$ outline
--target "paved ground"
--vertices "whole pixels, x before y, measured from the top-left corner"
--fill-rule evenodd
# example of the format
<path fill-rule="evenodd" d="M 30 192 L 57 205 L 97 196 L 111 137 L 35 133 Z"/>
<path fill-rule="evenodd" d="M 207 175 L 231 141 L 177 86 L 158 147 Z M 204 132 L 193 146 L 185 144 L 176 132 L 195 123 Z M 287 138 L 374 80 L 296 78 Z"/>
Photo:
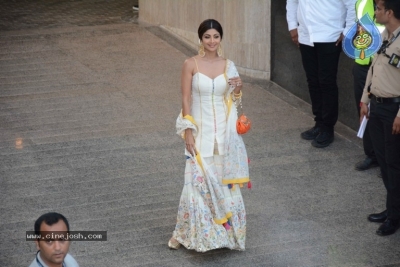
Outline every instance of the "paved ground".
<path fill-rule="evenodd" d="M 384 209 L 384 189 L 375 169 L 361 173 L 353 170 L 354 163 L 362 157 L 362 150 L 354 132 L 339 123 L 334 144 L 326 149 L 315 149 L 306 141 L 300 139 L 298 134 L 313 124 L 308 105 L 274 84 L 245 78 L 244 89 L 244 107 L 254 125 L 253 130 L 244 136 L 251 162 L 250 167 L 253 189 L 243 191 L 248 215 L 247 248 L 245 252 L 218 250 L 202 254 L 182 249 L 172 252 L 166 245 L 174 226 L 183 177 L 184 158 L 182 141 L 174 132 L 175 119 L 180 109 L 179 79 L 181 64 L 191 51 L 158 28 L 141 26 L 136 23 L 137 13 L 132 12 L 133 1 L 0 1 L 0 204 L 0 266 L 27 266 L 36 253 L 34 243 L 25 241 L 25 231 L 32 230 L 35 219 L 44 212 L 61 211 L 69 220 L 73 230 L 108 230 L 108 242 L 73 242 L 70 252 L 82 266 L 367 266 L 400 266 L 400 233 L 383 238 L 373 234 L 379 225 L 366 222 L 366 214 Z"/>

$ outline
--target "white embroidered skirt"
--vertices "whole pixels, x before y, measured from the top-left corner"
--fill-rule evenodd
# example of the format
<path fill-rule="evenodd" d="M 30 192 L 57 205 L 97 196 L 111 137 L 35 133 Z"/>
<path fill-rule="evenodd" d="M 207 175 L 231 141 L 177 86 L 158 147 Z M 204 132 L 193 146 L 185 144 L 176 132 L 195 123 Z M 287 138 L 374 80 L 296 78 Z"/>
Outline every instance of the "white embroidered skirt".
<path fill-rule="evenodd" d="M 224 248 L 239 250 L 245 250 L 246 226 L 246 214 L 243 199 L 238 185 L 235 185 L 235 190 L 229 189 L 227 185 L 222 185 L 223 156 L 217 155 L 203 159 L 208 166 L 209 170 L 213 172 L 217 178 L 224 195 L 224 200 L 233 214 L 229 221 L 230 229 L 227 230 L 223 225 L 215 223 L 213 219 L 213 215 L 209 205 L 205 201 L 198 188 L 193 185 L 192 159 L 187 159 L 185 170 L 185 181 L 178 209 L 177 222 L 173 235 L 176 240 L 188 249 L 195 250 L 199 252 L 205 252 L 213 249 Z"/>

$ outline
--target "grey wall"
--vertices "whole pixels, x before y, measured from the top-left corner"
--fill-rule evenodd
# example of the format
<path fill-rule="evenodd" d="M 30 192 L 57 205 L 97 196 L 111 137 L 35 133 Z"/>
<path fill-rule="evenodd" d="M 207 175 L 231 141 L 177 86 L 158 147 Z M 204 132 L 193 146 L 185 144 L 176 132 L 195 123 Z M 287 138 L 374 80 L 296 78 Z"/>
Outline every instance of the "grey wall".
<path fill-rule="evenodd" d="M 282 0 L 276 0 L 271 2 L 271 38 L 271 80 L 275 82 L 295 95 L 310 103 L 305 73 L 302 67 L 300 53 L 297 47 L 291 41 L 286 22 L 286 1 Z M 343 53 L 340 58 L 338 76 L 339 98 L 339 120 L 343 123 L 356 130 L 358 127 L 358 118 L 354 96 L 352 77 L 352 69 L 353 61 Z"/>
<path fill-rule="evenodd" d="M 222 44 L 223 50 L 223 56 L 232 60 L 240 73 L 246 76 L 266 80 L 270 80 L 270 42 L 271 35 L 270 30 L 270 0 L 205 0 L 199 1 L 177 0 L 139 0 L 140 11 L 139 16 L 139 22 L 154 25 L 159 25 L 174 35 L 179 39 L 194 49 L 198 49 L 199 41 L 197 30 L 200 22 L 207 18 L 213 18 L 219 21 L 223 25 L 224 33 Z"/>

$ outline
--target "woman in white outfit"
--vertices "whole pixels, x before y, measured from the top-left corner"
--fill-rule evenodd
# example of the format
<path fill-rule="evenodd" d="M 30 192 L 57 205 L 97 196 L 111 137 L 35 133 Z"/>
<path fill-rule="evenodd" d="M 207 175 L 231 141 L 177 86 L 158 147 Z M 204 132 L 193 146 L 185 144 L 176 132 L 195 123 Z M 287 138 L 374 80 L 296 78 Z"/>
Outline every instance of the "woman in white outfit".
<path fill-rule="evenodd" d="M 237 111 L 236 106 L 241 100 L 242 82 L 232 61 L 222 57 L 221 41 L 223 36 L 222 26 L 216 20 L 208 19 L 201 23 L 198 30 L 200 45 L 199 54 L 185 61 L 183 65 L 181 80 L 182 98 L 182 111 L 177 120 L 177 132 L 185 141 L 186 166 L 185 171 L 185 181 L 178 209 L 177 223 L 171 239 L 167 242 L 170 248 L 177 249 L 182 245 L 189 249 L 204 252 L 219 248 L 227 248 L 239 250 L 245 250 L 246 224 L 246 213 L 240 189 L 245 182 L 250 188 L 247 153 L 242 138 L 238 135 L 236 129 Z"/>

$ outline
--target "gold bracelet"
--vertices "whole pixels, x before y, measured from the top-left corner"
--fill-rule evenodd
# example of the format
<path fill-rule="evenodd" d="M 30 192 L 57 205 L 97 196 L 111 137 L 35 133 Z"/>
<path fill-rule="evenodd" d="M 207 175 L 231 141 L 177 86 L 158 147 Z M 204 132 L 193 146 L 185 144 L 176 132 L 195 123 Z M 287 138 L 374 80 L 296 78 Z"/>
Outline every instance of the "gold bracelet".
<path fill-rule="evenodd" d="M 233 95 L 236 97 L 234 98 L 238 98 L 242 97 L 242 91 L 240 90 L 238 94 L 237 94 L 233 92 Z"/>
<path fill-rule="evenodd" d="M 242 96 L 242 91 L 239 92 L 241 93 L 236 94 L 233 92 L 232 91 L 232 96 L 231 97 L 234 102 L 237 102 L 235 101 L 239 99 L 240 101 Z"/>

